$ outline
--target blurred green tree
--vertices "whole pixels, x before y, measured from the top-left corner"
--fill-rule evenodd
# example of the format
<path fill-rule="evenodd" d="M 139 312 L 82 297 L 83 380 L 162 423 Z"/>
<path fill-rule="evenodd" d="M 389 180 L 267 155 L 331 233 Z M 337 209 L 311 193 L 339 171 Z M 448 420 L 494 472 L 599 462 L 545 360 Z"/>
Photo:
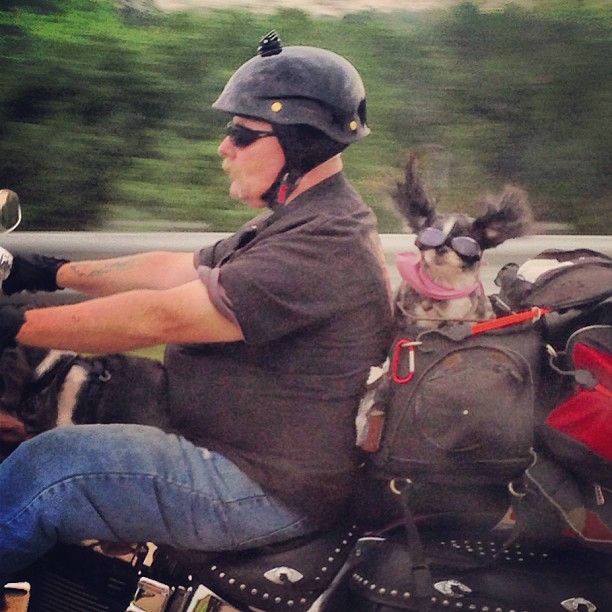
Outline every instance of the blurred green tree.
<path fill-rule="evenodd" d="M 478 3 L 463 2 L 449 10 L 392 13 L 358 12 L 339 18 L 318 18 L 296 10 L 282 10 L 273 16 L 242 11 L 159 12 L 149 0 L 5 0 L 0 8 L 0 185 L 18 191 L 27 208 L 25 229 L 98 229 L 102 227 L 140 228 L 192 226 L 199 229 L 232 230 L 252 215 L 249 209 L 230 200 L 216 149 L 226 120 L 209 107 L 235 68 L 253 55 L 258 38 L 274 27 L 287 44 L 311 44 L 334 49 L 356 64 L 366 81 L 371 137 L 346 152 L 348 175 L 376 211 L 382 231 L 402 231 L 387 194 L 398 177 L 408 149 L 416 149 L 423 156 L 432 188 L 445 208 L 470 208 L 477 193 L 499 189 L 504 182 L 517 182 L 529 191 L 538 219 L 560 221 L 583 233 L 606 233 L 612 210 L 610 182 L 612 93 L 610 88 L 612 19 L 608 1 L 544 0 L 531 9 L 513 3 L 498 11 L 483 11 Z"/>

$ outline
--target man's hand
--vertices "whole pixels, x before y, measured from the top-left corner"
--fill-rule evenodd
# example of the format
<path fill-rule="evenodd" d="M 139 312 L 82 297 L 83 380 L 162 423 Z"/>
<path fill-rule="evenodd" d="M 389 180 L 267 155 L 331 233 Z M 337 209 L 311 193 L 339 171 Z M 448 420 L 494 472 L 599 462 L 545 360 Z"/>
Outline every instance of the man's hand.
<path fill-rule="evenodd" d="M 12 347 L 16 345 L 16 337 L 25 321 L 25 308 L 20 306 L 8 305 L 2 305 L 0 308 L 0 352 L 8 347 Z"/>
<path fill-rule="evenodd" d="M 2 283 L 2 290 L 5 295 L 10 295 L 22 291 L 55 291 L 59 289 L 56 279 L 57 270 L 69 260 L 35 254 L 30 255 L 14 255 L 11 268 L 7 278 Z"/>

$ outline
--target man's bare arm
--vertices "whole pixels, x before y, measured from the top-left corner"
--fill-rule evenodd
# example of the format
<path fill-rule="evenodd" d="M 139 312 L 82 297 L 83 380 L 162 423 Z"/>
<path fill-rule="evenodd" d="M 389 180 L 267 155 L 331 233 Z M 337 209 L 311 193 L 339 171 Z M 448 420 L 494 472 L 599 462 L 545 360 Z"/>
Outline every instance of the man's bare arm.
<path fill-rule="evenodd" d="M 239 326 L 222 316 L 212 303 L 205 285 L 199 279 L 173 288 L 161 290 L 140 289 L 69 305 L 29 310 L 25 312 L 25 321 L 17 336 L 17 341 L 29 345 L 95 353 L 119 352 L 174 342 L 229 342 L 243 340 L 243 335 Z"/>
<path fill-rule="evenodd" d="M 57 274 L 57 283 L 60 287 L 73 289 L 90 296 L 105 296 L 137 289 L 164 289 L 178 286 L 197 278 L 197 273 L 193 265 L 193 253 L 158 251 L 110 259 L 68 262 L 60 267 Z"/>

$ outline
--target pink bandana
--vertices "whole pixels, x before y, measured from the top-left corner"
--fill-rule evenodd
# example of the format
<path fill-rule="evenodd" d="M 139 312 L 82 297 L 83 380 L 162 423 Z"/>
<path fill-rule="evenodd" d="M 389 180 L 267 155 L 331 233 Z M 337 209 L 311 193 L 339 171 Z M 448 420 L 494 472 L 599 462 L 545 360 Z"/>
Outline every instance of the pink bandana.
<path fill-rule="evenodd" d="M 454 289 L 441 286 L 434 282 L 426 273 L 422 265 L 421 253 L 409 252 L 398 253 L 397 260 L 397 266 L 403 280 L 407 282 L 410 286 L 420 294 L 431 299 L 442 300 L 465 297 L 478 290 L 484 295 L 484 290 L 482 285 L 479 281 L 475 281 L 472 286 L 462 289 Z"/>

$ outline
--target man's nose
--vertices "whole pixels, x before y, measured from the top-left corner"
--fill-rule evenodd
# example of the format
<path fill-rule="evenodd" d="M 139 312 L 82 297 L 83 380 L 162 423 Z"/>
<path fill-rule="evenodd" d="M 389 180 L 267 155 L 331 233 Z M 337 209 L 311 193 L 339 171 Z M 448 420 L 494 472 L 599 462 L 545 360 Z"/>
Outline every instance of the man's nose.
<path fill-rule="evenodd" d="M 218 147 L 218 154 L 222 157 L 229 157 L 231 153 L 232 149 L 232 145 L 229 136 L 226 136 L 220 143 Z"/>

